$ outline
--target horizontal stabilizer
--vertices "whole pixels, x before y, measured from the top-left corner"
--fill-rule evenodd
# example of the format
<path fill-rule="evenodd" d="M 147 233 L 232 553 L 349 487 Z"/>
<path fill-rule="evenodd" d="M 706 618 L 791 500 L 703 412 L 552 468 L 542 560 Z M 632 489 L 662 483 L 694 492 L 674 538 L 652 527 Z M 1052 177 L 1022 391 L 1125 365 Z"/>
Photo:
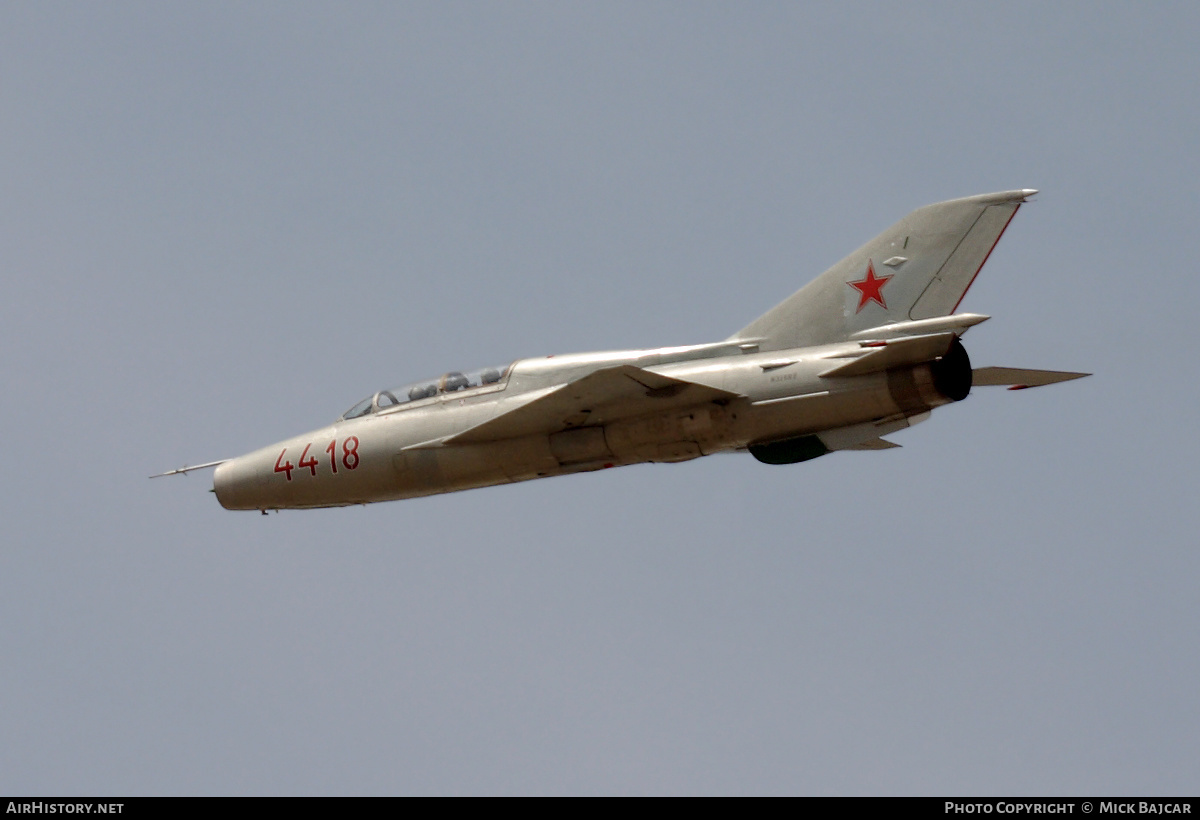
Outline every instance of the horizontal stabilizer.
<path fill-rule="evenodd" d="M 933 360 L 945 355 L 957 338 L 956 333 L 947 332 L 922 336 L 906 337 L 879 343 L 863 355 L 820 374 L 822 378 L 864 375 L 904 365 L 911 365 Z"/>
<path fill-rule="evenodd" d="M 1068 381 L 1091 375 L 1087 373 L 1056 371 L 993 367 L 986 367 L 973 370 L 972 386 L 1007 386 L 1011 389 L 1022 389 Z"/>
<path fill-rule="evenodd" d="M 573 427 L 604 425 L 614 420 L 739 397 L 734 393 L 665 376 L 631 365 L 621 365 L 603 368 L 448 439 L 444 443 L 448 445 L 485 442 L 537 434 L 549 434 Z"/>

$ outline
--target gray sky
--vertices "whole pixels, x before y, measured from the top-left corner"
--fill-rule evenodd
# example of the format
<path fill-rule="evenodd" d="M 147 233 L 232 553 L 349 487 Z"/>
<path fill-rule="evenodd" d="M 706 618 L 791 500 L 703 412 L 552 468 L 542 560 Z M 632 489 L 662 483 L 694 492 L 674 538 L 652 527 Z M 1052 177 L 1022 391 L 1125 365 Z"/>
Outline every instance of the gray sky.
<path fill-rule="evenodd" d="M 1200 10 L 1193 4 L 489 4 L 6 3 L 0 9 L 0 228 L 5 272 L 0 300 L 3 549 L 0 553 L 0 794 L 492 793 L 1194 794 L 1200 782 L 1196 463 L 1197 252 Z M 724 338 L 913 208 L 942 199 L 1021 187 L 1043 190 L 1016 218 L 962 307 L 996 317 L 966 337 L 975 363 L 1095 371 L 1085 381 L 1020 393 L 984 389 L 896 439 L 901 451 L 841 454 L 785 469 L 736 455 L 625 469 L 364 508 L 260 516 L 221 511 L 205 474 L 147 482 L 150 472 L 242 453 L 330 421 L 363 395 L 387 385 L 532 354 L 704 342 Z"/>

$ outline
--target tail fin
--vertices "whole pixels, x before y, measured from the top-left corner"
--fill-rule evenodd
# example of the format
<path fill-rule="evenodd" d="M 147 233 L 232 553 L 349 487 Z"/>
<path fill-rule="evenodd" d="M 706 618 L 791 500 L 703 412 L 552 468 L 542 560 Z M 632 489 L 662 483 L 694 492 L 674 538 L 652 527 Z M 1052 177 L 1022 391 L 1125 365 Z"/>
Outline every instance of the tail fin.
<path fill-rule="evenodd" d="M 840 341 L 869 328 L 905 321 L 927 319 L 953 313 L 1021 204 L 1037 191 L 1026 189 L 974 196 L 933 204 L 914 211 L 731 337 L 731 341 L 742 339 L 756 341 L 760 350 L 776 350 Z"/>

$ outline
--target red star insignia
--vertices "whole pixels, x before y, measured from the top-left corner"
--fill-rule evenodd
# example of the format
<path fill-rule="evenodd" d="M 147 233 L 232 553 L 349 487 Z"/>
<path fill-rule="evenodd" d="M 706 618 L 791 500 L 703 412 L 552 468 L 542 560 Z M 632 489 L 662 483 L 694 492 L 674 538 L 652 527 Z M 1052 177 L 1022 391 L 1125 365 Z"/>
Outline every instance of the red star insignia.
<path fill-rule="evenodd" d="M 882 288 L 894 276 L 890 275 L 876 278 L 872 261 L 868 259 L 868 265 L 866 276 L 861 280 L 846 283 L 860 292 L 860 299 L 855 313 L 859 312 L 871 301 L 875 301 L 886 310 L 887 306 L 882 294 Z"/>

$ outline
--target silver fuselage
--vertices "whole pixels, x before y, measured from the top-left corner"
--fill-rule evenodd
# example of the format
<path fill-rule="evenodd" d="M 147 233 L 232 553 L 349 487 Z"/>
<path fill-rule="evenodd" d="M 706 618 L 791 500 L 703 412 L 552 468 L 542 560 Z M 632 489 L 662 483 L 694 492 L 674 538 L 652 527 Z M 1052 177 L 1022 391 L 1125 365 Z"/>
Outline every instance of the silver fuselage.
<path fill-rule="evenodd" d="M 939 392 L 929 363 L 846 377 L 820 375 L 869 352 L 862 341 L 757 353 L 753 344 L 728 342 L 686 347 L 546 356 L 516 361 L 500 383 L 428 397 L 354 419 L 346 419 L 220 464 L 214 476 L 214 489 L 221 504 L 228 509 L 257 510 L 342 506 L 409 498 L 638 463 L 683 461 L 704 455 L 744 449 L 756 443 L 784 441 L 821 433 L 829 449 L 838 449 L 839 431 L 864 440 L 905 426 L 952 399 Z M 734 397 L 656 410 L 654 398 L 644 400 L 645 411 L 597 424 L 584 416 L 554 419 L 539 431 L 479 442 L 444 444 L 446 439 L 508 413 L 603 368 L 627 364 L 671 378 L 728 392 Z"/>

